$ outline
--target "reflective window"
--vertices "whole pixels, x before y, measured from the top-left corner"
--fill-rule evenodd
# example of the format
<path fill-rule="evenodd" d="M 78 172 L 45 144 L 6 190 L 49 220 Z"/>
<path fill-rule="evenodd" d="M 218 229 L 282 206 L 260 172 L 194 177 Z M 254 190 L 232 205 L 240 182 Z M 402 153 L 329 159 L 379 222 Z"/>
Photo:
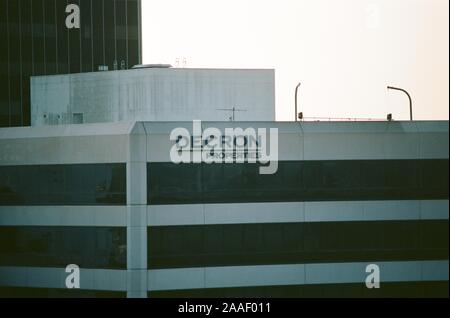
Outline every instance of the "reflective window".
<path fill-rule="evenodd" d="M 140 25 L 139 24 L 139 1 L 135 0 L 127 0 L 127 35 L 128 43 L 127 41 L 128 47 L 128 67 L 132 68 L 131 67 L 142 62 L 140 59 L 139 32 Z"/>
<path fill-rule="evenodd" d="M 92 22 L 93 48 L 94 71 L 98 70 L 98 66 L 105 64 L 104 57 L 105 52 L 104 51 L 104 41 L 103 22 L 104 18 L 103 17 L 103 1 L 92 1 L 92 14 L 93 18 Z"/>
<path fill-rule="evenodd" d="M 13 287 L 0 287 L 0 298 L 126 298 L 126 292 L 114 291 L 85 290 L 81 289 L 66 289 L 44 288 Z"/>
<path fill-rule="evenodd" d="M 153 291 L 147 293 L 149 298 L 302 298 L 309 297 L 318 298 L 323 297 L 330 298 L 343 298 L 350 297 L 355 298 L 366 297 L 370 298 L 377 297 L 385 298 L 390 297 L 416 297 L 431 297 L 448 298 L 449 293 L 448 286 L 448 281 L 422 281 L 409 282 L 383 282 L 383 287 L 378 289 L 369 289 L 362 283 L 315 284 L 297 285 L 269 286 L 216 288 L 197 289 L 183 290 Z"/>
<path fill-rule="evenodd" d="M 116 56 L 116 32 L 115 28 L 116 22 L 115 0 L 105 0 L 104 7 L 104 26 L 105 34 L 104 32 L 105 42 L 105 65 L 108 65 L 109 70 L 120 69 L 118 63 Z"/>
<path fill-rule="evenodd" d="M 448 220 L 424 220 L 422 221 L 374 221 L 293 223 L 239 224 L 148 227 L 148 268 L 163 268 L 273 264 L 306 263 L 356 262 L 373 260 L 380 261 L 418 260 L 427 259 L 448 259 Z"/>
<path fill-rule="evenodd" d="M 71 28 L 73 29 L 68 29 L 69 53 L 69 73 L 79 73 L 81 70 L 81 58 L 82 54 L 81 47 L 81 29 L 75 28 Z M 69 2 L 80 6 L 80 0 L 72 0 Z M 86 13 L 82 12 L 81 15 Z"/>
<path fill-rule="evenodd" d="M 65 10 L 67 3 L 63 1 L 55 1 L 56 10 L 59 14 L 56 15 L 55 22 L 56 20 L 57 45 L 54 46 L 57 51 L 57 62 L 58 60 L 57 69 L 58 74 L 65 74 L 69 72 L 69 50 L 68 52 L 69 44 L 69 35 L 68 30 L 65 24 L 66 15 Z"/>
<path fill-rule="evenodd" d="M 260 175 L 258 164 L 194 164 L 148 163 L 148 204 L 155 204 L 266 202 L 301 201 L 332 201 L 365 200 L 442 199 L 448 198 L 448 160 L 341 160 L 337 161 L 279 161 L 278 171 L 272 175 Z"/>
<path fill-rule="evenodd" d="M 126 164 L 122 164 L 89 164 L 67 165 L 21 166 L 0 166 L 0 205 L 126 205 Z"/>
<path fill-rule="evenodd" d="M 127 5 L 127 1 L 123 0 L 116 0 L 115 4 L 116 6 L 116 23 L 115 27 L 116 33 L 117 60 L 119 65 L 119 69 L 123 68 L 127 68 L 127 11 L 126 9 Z"/>
<path fill-rule="evenodd" d="M 92 23 L 91 14 L 92 16 L 91 7 L 91 0 L 80 0 L 80 11 L 83 12 L 80 17 L 81 19 L 81 47 L 82 67 L 81 72 L 89 72 L 94 71 L 92 57 L 93 53 L 92 48 L 93 43 L 92 42 Z"/>
<path fill-rule="evenodd" d="M 119 68 L 128 68 L 136 64 L 140 64 L 140 49 L 139 0 L 29 0 L 1 0 L 0 5 L 0 42 L 5 45 L 0 51 L 0 127 L 19 126 L 25 126 L 30 125 L 30 89 L 29 80 L 30 76 L 74 73 L 97 71 L 99 65 L 109 65 L 109 70 L 113 70 L 113 64 L 115 59 Z M 67 15 L 65 11 L 68 3 L 73 3 L 80 6 L 81 14 L 81 28 L 68 30 L 65 24 Z"/>
<path fill-rule="evenodd" d="M 69 264 L 76 264 L 82 268 L 126 269 L 126 228 L 104 227 L 0 227 L 0 266 L 7 266 L 59 267 L 65 267 Z"/>
<path fill-rule="evenodd" d="M 44 8 L 44 4 L 43 0 L 37 0 L 31 2 L 32 12 L 32 16 L 33 48 L 33 64 L 34 66 L 33 71 L 33 75 L 45 75 L 46 73 L 45 57 L 46 53 L 45 42 L 45 31 Z"/>
<path fill-rule="evenodd" d="M 56 42 L 57 44 L 56 30 L 57 28 L 55 12 L 55 2 L 50 0 L 44 0 L 43 7 L 44 5 L 44 27 L 45 41 L 44 39 L 45 47 L 45 64 L 46 69 L 45 70 L 47 75 L 57 74 L 57 70 L 56 65 L 57 57 Z"/>

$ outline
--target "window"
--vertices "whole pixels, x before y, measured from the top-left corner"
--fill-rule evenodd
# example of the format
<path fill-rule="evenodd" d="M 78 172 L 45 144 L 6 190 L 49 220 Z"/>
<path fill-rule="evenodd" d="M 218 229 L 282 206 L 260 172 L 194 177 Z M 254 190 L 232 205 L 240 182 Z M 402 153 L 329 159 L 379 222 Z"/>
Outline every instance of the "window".
<path fill-rule="evenodd" d="M 92 1 L 92 11 L 93 21 L 92 19 L 93 48 L 94 70 L 97 70 L 98 66 L 105 64 L 104 57 L 105 52 L 104 51 L 104 44 L 103 21 L 103 1 Z"/>
<path fill-rule="evenodd" d="M 0 286 L 0 298 L 126 298 L 126 292 L 114 291 L 85 290 L 81 289 L 67 289 L 45 288 L 19 287 L 6 287 Z"/>
<path fill-rule="evenodd" d="M 417 220 L 412 221 L 377 221 L 285 223 L 205 225 L 148 227 L 148 268 L 157 268 L 250 265 L 304 263 L 355 262 L 376 260 L 384 261 L 434 259 L 448 259 L 448 220 Z"/>
<path fill-rule="evenodd" d="M 56 10 L 58 13 L 56 16 L 56 26 L 57 42 L 56 46 L 57 54 L 57 70 L 58 74 L 65 74 L 69 72 L 69 33 L 65 23 L 66 16 L 65 9 L 68 3 L 64 1 L 55 1 Z"/>
<path fill-rule="evenodd" d="M 264 202 L 377 200 L 440 199 L 448 198 L 448 160 L 337 160 L 335 161 L 279 161 L 278 171 L 273 175 L 260 175 L 258 164 L 194 164 L 148 163 L 148 204 L 168 204 Z"/>
<path fill-rule="evenodd" d="M 106 227 L 0 227 L 0 266 L 64 267 L 70 264 L 76 264 L 83 268 L 126 269 L 126 228 Z"/>
<path fill-rule="evenodd" d="M 68 51 L 69 49 L 69 73 L 79 73 L 81 70 L 81 56 L 82 54 L 80 44 L 81 46 L 81 29 L 75 28 L 67 29 L 68 38 L 69 46 Z M 80 0 L 72 0 L 69 2 L 80 6 Z M 88 13 L 83 13 L 80 15 L 87 14 Z"/>
<path fill-rule="evenodd" d="M 139 31 L 140 27 L 139 18 L 139 1 L 133 0 L 127 0 L 127 37 L 128 55 L 128 68 L 138 64 L 141 64 L 142 62 L 140 55 Z"/>
<path fill-rule="evenodd" d="M 92 53 L 93 55 L 92 44 L 92 23 L 91 0 L 80 0 L 80 9 L 82 13 L 80 17 L 81 19 L 81 57 L 82 59 L 81 72 L 93 72 L 93 60 Z"/>
<path fill-rule="evenodd" d="M 64 165 L 22 166 L 0 166 L 0 205 L 126 205 L 126 166 L 124 162 L 119 164 L 86 164 Z"/>
<path fill-rule="evenodd" d="M 74 113 L 73 116 L 73 124 L 83 124 L 84 120 L 84 114 L 82 113 Z"/>
<path fill-rule="evenodd" d="M 383 287 L 378 289 L 370 289 L 366 288 L 365 284 L 359 283 L 316 284 L 298 285 L 266 286 L 239 287 L 217 288 L 209 288 L 178 290 L 156 291 L 148 292 L 148 298 L 300 298 L 309 297 L 317 298 L 321 297 L 332 298 L 342 298 L 349 297 L 356 298 L 365 297 L 369 298 L 376 297 L 387 298 L 394 297 L 398 298 L 402 297 L 421 298 L 429 297 L 436 298 L 448 298 L 448 281 L 427 281 L 413 282 L 410 281 L 406 282 L 383 282 Z"/>

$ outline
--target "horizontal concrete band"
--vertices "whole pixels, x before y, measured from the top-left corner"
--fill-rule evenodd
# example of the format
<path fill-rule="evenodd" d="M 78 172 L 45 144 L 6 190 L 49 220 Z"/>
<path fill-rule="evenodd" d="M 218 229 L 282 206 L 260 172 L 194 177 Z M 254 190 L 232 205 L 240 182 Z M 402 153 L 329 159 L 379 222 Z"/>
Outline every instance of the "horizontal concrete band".
<path fill-rule="evenodd" d="M 427 261 L 351 263 L 301 264 L 279 265 L 239 266 L 148 270 L 147 274 L 147 287 L 149 291 L 187 289 L 239 287 L 318 284 L 360 283 L 364 284 L 367 276 L 366 269 L 367 264 L 377 264 L 380 269 L 381 289 L 383 282 L 430 281 L 443 281 L 448 280 L 449 263 L 445 261 Z M 0 267 L 0 286 L 39 288 L 66 288 L 65 281 L 68 275 L 63 268 L 11 267 Z M 100 290 L 125 291 L 135 278 L 143 277 L 130 270 L 80 269 L 80 288 L 87 290 Z"/>
<path fill-rule="evenodd" d="M 0 226 L 96 226 L 123 227 L 127 225 L 127 206 L 0 206 Z"/>
<path fill-rule="evenodd" d="M 339 123 L 334 122 L 326 123 L 238 122 L 233 123 L 215 122 L 204 122 L 202 127 L 233 128 L 278 128 L 278 160 L 336 160 L 417 159 L 449 159 L 448 121 L 432 122 L 408 122 Z M 0 130 L 0 165 L 58 164 L 138 161 L 145 162 L 170 162 L 170 151 L 174 144 L 169 138 L 172 129 L 179 127 L 192 128 L 192 122 L 155 122 L 122 123 L 67 125 L 57 127 L 9 128 Z"/>
<path fill-rule="evenodd" d="M 393 126 L 384 122 L 360 123 L 338 123 L 334 122 L 326 123 L 312 123 L 308 122 L 294 123 L 270 122 L 235 122 L 231 124 L 222 122 L 202 122 L 203 129 L 214 127 L 224 132 L 226 128 L 264 128 L 268 129 L 273 128 L 278 129 L 278 160 L 325 160 L 330 159 L 334 160 L 371 159 L 436 159 L 440 158 L 448 159 L 448 122 L 429 123 L 423 122 L 396 122 Z M 167 140 L 172 128 L 183 127 L 192 132 L 192 123 L 187 122 L 179 123 L 143 123 L 146 127 L 146 131 L 150 132 L 147 136 L 147 161 L 156 162 L 170 162 L 170 150 L 174 143 Z"/>
<path fill-rule="evenodd" d="M 64 268 L 23 267 L 0 267 L 0 286 L 44 288 L 67 288 L 65 283 L 66 279 L 70 273 L 66 273 Z M 80 289 L 89 290 L 127 291 L 127 275 L 130 276 L 132 274 L 127 274 L 127 270 L 88 269 L 80 269 Z"/>
<path fill-rule="evenodd" d="M 395 220 L 449 219 L 449 200 L 405 200 L 403 201 L 361 201 L 295 202 L 267 203 L 212 204 L 173 205 L 147 206 L 147 220 L 149 226 L 192 225 L 215 224 L 269 223 L 308 222 L 345 221 L 370 221 Z"/>
<path fill-rule="evenodd" d="M 160 226 L 183 225 L 260 223 L 316 222 L 337 221 L 368 221 L 391 220 L 414 220 L 449 219 L 449 200 L 406 200 L 404 201 L 356 201 L 255 203 L 171 205 L 149 206 L 8 206 L 0 206 L 0 226 L 108 226 L 113 227 L 136 226 Z"/>
<path fill-rule="evenodd" d="M 428 281 L 442 281 L 448 280 L 449 262 L 445 261 L 419 261 L 397 262 L 344 263 L 308 264 L 278 265 L 238 266 L 170 269 L 148 270 L 148 290 L 153 291 L 210 288 L 293 285 L 316 284 L 365 283 L 366 277 L 370 274 L 365 272 L 368 264 L 378 264 L 380 271 L 380 287 L 385 282 Z"/>

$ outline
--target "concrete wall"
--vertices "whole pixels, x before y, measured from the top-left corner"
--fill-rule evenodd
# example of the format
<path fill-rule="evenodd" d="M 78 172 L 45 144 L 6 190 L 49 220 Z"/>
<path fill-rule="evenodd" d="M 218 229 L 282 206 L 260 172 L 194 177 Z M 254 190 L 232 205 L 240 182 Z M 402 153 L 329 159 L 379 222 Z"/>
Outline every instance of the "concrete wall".
<path fill-rule="evenodd" d="M 197 119 L 215 121 L 229 121 L 233 111 L 223 111 L 217 110 L 235 108 L 245 110 L 234 113 L 236 121 L 275 121 L 275 95 L 274 70 L 216 69 L 181 69 L 149 68 L 132 70 L 63 75 L 31 77 L 31 120 L 32 126 L 79 123 L 79 114 L 83 114 L 83 123 L 113 122 L 134 120 L 139 121 L 187 121 Z"/>
<path fill-rule="evenodd" d="M 427 121 L 419 122 L 397 121 L 395 122 L 337 122 L 250 122 L 238 123 L 202 122 L 202 130 L 211 127 L 218 128 L 223 134 L 226 128 L 278 128 L 278 160 L 344 160 L 409 159 L 445 159 L 449 157 L 448 121 Z M 193 122 L 167 122 L 163 123 L 144 123 L 148 135 L 147 140 L 148 162 L 170 162 L 170 150 L 175 143 L 168 139 L 173 128 L 180 127 L 185 128 L 192 133 Z"/>
<path fill-rule="evenodd" d="M 131 123 L 91 124 L 49 127 L 14 128 L 0 129 L 0 166 L 17 165 L 125 162 L 127 166 L 127 206 L 0 206 L 0 226 L 115 226 L 127 228 L 127 270 L 82 269 L 82 289 L 127 291 L 127 297 L 147 297 L 147 291 L 170 290 L 188 288 L 197 288 L 364 282 L 366 263 L 285 264 L 275 265 L 155 269 L 147 270 L 147 226 L 160 226 L 257 223 L 398 220 L 449 220 L 448 200 L 412 200 L 317 202 L 238 203 L 147 206 L 146 162 L 170 161 L 169 152 L 173 143 L 169 139 L 170 130 L 182 126 L 190 130 L 192 123 Z M 236 123 L 232 124 L 205 122 L 202 127 L 254 127 L 279 128 L 280 160 L 373 159 L 405 159 L 448 158 L 448 122 L 323 123 Z M 448 280 L 448 260 L 432 261 L 378 262 L 383 272 L 383 281 L 421 281 Z M 64 288 L 64 268 L 0 267 L 0 285 L 30 287 Z"/>

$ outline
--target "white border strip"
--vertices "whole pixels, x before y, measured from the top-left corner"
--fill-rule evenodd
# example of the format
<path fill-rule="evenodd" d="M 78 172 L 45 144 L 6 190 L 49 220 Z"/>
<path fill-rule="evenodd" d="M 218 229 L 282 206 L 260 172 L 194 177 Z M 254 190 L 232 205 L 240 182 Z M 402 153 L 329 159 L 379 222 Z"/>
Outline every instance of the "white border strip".
<path fill-rule="evenodd" d="M 449 219 L 449 200 L 401 200 L 399 201 L 355 201 L 309 202 L 255 203 L 174 205 L 163 205 L 147 206 L 147 220 L 148 226 L 202 225 L 213 224 L 273 223 L 306 222 L 347 221 L 418 220 Z"/>
<path fill-rule="evenodd" d="M 66 273 L 64 268 L 25 267 L 0 267 L 0 286 L 22 287 L 45 288 L 53 288 L 66 289 L 65 281 L 69 273 Z M 127 286 L 127 270 L 89 269 L 80 269 L 80 289 L 85 290 L 125 291 Z"/>
<path fill-rule="evenodd" d="M 346 221 L 433 220 L 449 220 L 449 200 L 411 200 L 409 201 L 355 201 L 321 202 L 292 202 L 268 203 L 212 204 L 173 205 L 147 206 L 147 226 L 156 226 L 226 224 L 307 222 Z M 103 226 L 122 227 L 127 226 L 128 206 L 0 206 L 0 226 Z"/>
<path fill-rule="evenodd" d="M 148 270 L 148 278 L 147 285 L 149 291 L 212 288 L 291 285 L 320 284 L 358 283 L 364 284 L 366 276 L 365 268 L 369 264 L 376 264 L 380 267 L 381 287 L 384 282 L 431 281 L 443 281 L 448 280 L 449 268 L 449 261 L 439 261 L 382 262 L 338 263 L 241 266 L 189 268 Z M 65 280 L 68 275 L 63 268 L 19 267 L 0 267 L 0 286 L 44 288 L 65 288 Z M 128 278 L 127 270 L 81 269 L 80 276 L 80 289 L 87 290 L 126 291 Z"/>
<path fill-rule="evenodd" d="M 377 264 L 380 268 L 381 289 L 384 282 L 429 281 L 437 281 L 448 280 L 449 262 L 445 261 L 418 261 L 396 262 L 371 262 L 349 263 L 301 264 L 283 265 L 236 266 L 168 269 L 148 270 L 148 290 L 153 291 L 211 288 L 292 285 L 317 284 L 358 283 L 364 284 L 367 276 L 365 269 L 368 264 Z"/>
<path fill-rule="evenodd" d="M 0 206 L 0 226 L 98 226 L 125 227 L 127 224 L 127 206 Z"/>

